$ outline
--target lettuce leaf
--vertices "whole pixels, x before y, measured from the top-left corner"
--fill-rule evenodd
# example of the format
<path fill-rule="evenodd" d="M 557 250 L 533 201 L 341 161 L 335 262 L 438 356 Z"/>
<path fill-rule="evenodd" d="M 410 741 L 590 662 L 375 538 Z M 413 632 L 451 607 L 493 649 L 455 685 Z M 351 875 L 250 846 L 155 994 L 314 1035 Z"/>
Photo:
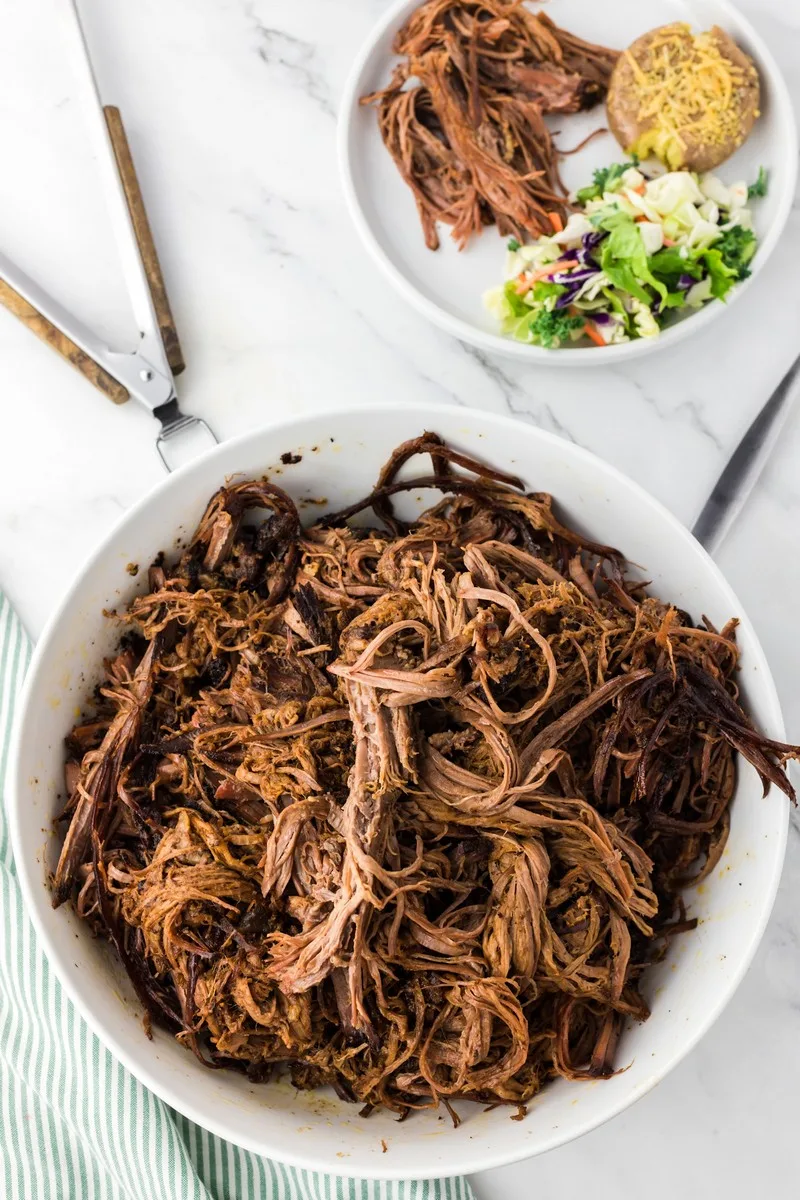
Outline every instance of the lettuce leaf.
<path fill-rule="evenodd" d="M 537 280 L 533 286 L 533 297 L 535 302 L 543 304 L 548 298 L 556 298 L 569 290 L 563 285 L 546 280 Z"/>
<path fill-rule="evenodd" d="M 621 220 L 616 220 L 601 248 L 600 265 L 612 284 L 640 300 L 649 307 L 653 302 L 653 298 L 644 285 L 649 285 L 662 299 L 666 299 L 668 290 L 664 283 L 653 275 L 648 264 L 648 257 L 640 232 L 632 218 L 626 214 L 620 213 Z"/>
<path fill-rule="evenodd" d="M 702 253 L 701 257 L 711 283 L 711 293 L 715 298 L 723 299 L 740 278 L 736 271 L 727 265 L 720 250 L 711 247 Z"/>
<path fill-rule="evenodd" d="M 662 280 L 668 288 L 674 289 L 678 281 L 682 275 L 689 275 L 693 278 L 699 280 L 702 276 L 703 270 L 696 254 L 690 254 L 684 257 L 678 247 L 665 247 L 649 257 L 648 264 L 649 268 L 653 275 Z"/>
<path fill-rule="evenodd" d="M 518 318 L 526 315 L 530 313 L 531 309 L 530 305 L 526 304 L 522 296 L 517 293 L 516 288 L 516 281 L 510 280 L 504 284 L 504 293 L 506 302 L 512 317 Z"/>
<path fill-rule="evenodd" d="M 516 289 L 516 280 L 509 280 L 504 285 L 503 291 L 506 310 L 506 319 L 512 321 L 529 316 L 532 311 L 539 308 L 550 298 L 556 298 L 567 290 L 564 286 L 544 280 L 536 281 L 532 287 L 532 304 L 524 298 L 531 293 L 519 295 Z"/>

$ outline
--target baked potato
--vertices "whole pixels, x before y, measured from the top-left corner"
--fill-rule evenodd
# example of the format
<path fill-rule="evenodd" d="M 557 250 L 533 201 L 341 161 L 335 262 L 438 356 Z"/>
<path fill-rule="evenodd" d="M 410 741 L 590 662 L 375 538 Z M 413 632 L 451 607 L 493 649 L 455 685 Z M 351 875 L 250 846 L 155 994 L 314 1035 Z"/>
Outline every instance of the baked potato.
<path fill-rule="evenodd" d="M 760 80 L 754 64 L 725 31 L 716 26 L 704 33 L 694 34 L 689 25 L 679 22 L 657 28 L 641 36 L 620 57 L 613 71 L 607 97 L 608 120 L 611 130 L 624 149 L 642 159 L 654 154 L 672 170 L 685 168 L 700 172 L 710 171 L 730 156 L 745 141 L 760 113 Z"/>

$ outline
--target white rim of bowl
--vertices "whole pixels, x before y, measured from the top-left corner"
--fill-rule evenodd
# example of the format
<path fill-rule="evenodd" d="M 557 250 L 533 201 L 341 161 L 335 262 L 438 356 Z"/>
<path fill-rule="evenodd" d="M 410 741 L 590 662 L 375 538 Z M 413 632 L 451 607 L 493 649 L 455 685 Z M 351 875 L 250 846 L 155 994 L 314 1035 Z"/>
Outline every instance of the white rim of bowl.
<path fill-rule="evenodd" d="M 169 475 L 127 510 L 83 563 L 56 610 L 50 616 L 35 647 L 19 697 L 9 749 L 8 785 L 11 846 L 25 907 L 44 950 L 64 989 L 91 1030 L 140 1083 L 199 1126 L 249 1151 L 302 1168 L 354 1178 L 366 1178 L 343 1159 L 335 1164 L 313 1156 L 288 1154 L 279 1146 L 260 1142 L 243 1135 L 191 1103 L 177 1098 L 168 1085 L 152 1074 L 148 1062 L 132 1057 L 103 1026 L 61 963 L 67 952 L 45 928 L 40 909 L 50 909 L 50 897 L 39 872 L 24 857 L 19 819 L 26 788 L 19 774 L 21 729 L 37 687 L 37 679 L 47 655 L 50 638 L 69 609 L 86 573 L 107 553 L 123 527 L 172 486 L 172 481 L 194 473 L 202 464 L 224 456 L 255 439 L 290 425 L 301 433 L 304 427 L 322 420 L 357 415 L 372 407 L 351 405 L 331 410 L 316 410 L 291 421 L 277 419 L 227 441 Z M 519 1152 L 494 1154 L 487 1150 L 473 1162 L 468 1159 L 473 1146 L 465 1143 L 463 1150 L 466 1162 L 450 1174 L 474 1173 L 516 1163 L 572 1142 L 620 1115 L 665 1079 L 691 1051 L 714 1024 L 735 994 L 757 951 L 773 907 L 782 872 L 788 832 L 789 814 L 787 807 L 777 847 L 775 869 L 769 888 L 759 898 L 763 906 L 760 919 L 744 951 L 737 972 L 725 982 L 714 1005 L 708 1009 L 682 1048 L 666 1055 L 657 1074 L 601 1117 L 584 1120 L 569 1133 L 552 1132 L 541 1147 L 532 1151 L 520 1138 Z M 516 430 L 523 424 L 540 440 L 555 446 L 567 445 L 571 454 L 631 489 L 634 496 L 651 504 L 662 519 L 695 551 L 699 549 L 753 644 L 753 653 L 762 676 L 771 737 L 784 741 L 785 729 L 777 690 L 756 631 L 722 572 L 685 526 L 664 505 L 628 476 L 590 451 L 549 432 L 507 416 L 472 410 L 464 418 Z M 375 410 L 410 417 L 417 413 L 425 428 L 440 415 L 450 417 L 459 409 L 443 404 L 390 404 Z M 369 1177 L 390 1181 L 441 1178 L 448 1172 L 433 1167 L 411 1174 L 395 1166 L 375 1164 Z"/>
<path fill-rule="evenodd" d="M 337 135 L 340 174 L 347 207 L 360 238 L 375 262 L 406 302 L 437 326 L 458 339 L 481 349 L 541 365 L 579 367 L 609 366 L 667 349 L 709 324 L 736 302 L 771 256 L 785 227 L 792 208 L 798 173 L 797 152 L 798 134 L 793 107 L 784 77 L 771 52 L 750 22 L 729 0 L 715 0 L 747 39 L 769 84 L 771 101 L 789 131 L 793 147 L 788 159 L 789 177 L 775 220 L 757 248 L 757 270 L 733 290 L 727 303 L 712 303 L 663 331 L 657 339 L 642 339 L 605 347 L 600 358 L 593 351 L 593 347 L 548 349 L 518 342 L 481 329 L 447 312 L 422 294 L 393 263 L 374 234 L 361 206 L 352 171 L 350 145 L 362 90 L 361 76 L 377 41 L 398 22 L 402 13 L 410 7 L 409 0 L 397 0 L 373 28 L 361 48 L 347 78 L 339 111 Z"/>

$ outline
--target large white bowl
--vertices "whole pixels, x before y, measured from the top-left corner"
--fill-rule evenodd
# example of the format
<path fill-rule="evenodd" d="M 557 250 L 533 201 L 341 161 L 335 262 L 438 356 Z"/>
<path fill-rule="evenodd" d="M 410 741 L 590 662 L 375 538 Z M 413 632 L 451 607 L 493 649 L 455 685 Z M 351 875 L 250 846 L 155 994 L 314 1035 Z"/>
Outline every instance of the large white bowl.
<path fill-rule="evenodd" d="M 727 305 L 717 301 L 685 314 L 657 338 L 646 338 L 601 349 L 587 343 L 551 350 L 502 338 L 481 300 L 485 290 L 503 281 L 504 240 L 491 226 L 459 253 L 446 226 L 440 226 L 442 244 L 436 253 L 426 249 L 414 199 L 381 141 L 375 109 L 362 107 L 358 98 L 386 85 L 396 59 L 392 51 L 393 37 L 420 0 L 395 0 L 369 35 L 353 66 L 339 110 L 339 156 L 345 198 L 359 236 L 390 283 L 421 314 L 446 331 L 479 348 L 540 365 L 571 366 L 614 365 L 673 345 L 717 319 L 749 287 L 750 279 L 730 293 Z M 751 268 L 755 277 L 779 242 L 793 202 L 797 172 L 797 131 L 790 96 L 774 58 L 757 32 L 728 0 L 614 0 L 610 3 L 589 3 L 585 0 L 557 0 L 544 10 L 559 24 L 582 38 L 622 49 L 647 30 L 674 21 L 684 21 L 701 30 L 718 23 L 755 59 L 762 82 L 762 114 L 747 142 L 717 172 L 727 183 L 755 179 L 761 164 L 769 169 L 769 196 L 752 204 L 759 247 Z M 624 155 L 609 132 L 593 140 L 584 150 L 563 160 L 560 167 L 566 186 L 573 190 L 590 182 L 594 168 L 620 160 Z M 548 118 L 560 148 L 571 148 L 605 123 L 605 112 L 601 106 L 588 113 Z"/>
<path fill-rule="evenodd" d="M 780 710 L 770 673 L 750 623 L 714 563 L 673 516 L 631 481 L 584 450 L 527 425 L 506 418 L 451 408 L 411 405 L 374 412 L 344 411 L 285 422 L 230 442 L 171 477 L 127 513 L 83 569 L 39 641 L 25 686 L 12 751 L 9 799 L 13 848 L 26 903 L 49 959 L 80 1011 L 107 1046 L 144 1084 L 193 1121 L 254 1151 L 302 1166 L 350 1175 L 403 1178 L 478 1171 L 534 1155 L 575 1138 L 623 1110 L 661 1080 L 697 1042 L 724 1008 L 748 967 L 770 913 L 781 869 L 787 826 L 787 801 L 775 791 L 764 800 L 754 772 L 745 765 L 740 772 L 728 849 L 715 872 L 689 900 L 691 912 L 702 919 L 697 931 L 675 939 L 669 957 L 646 977 L 645 990 L 653 1010 L 651 1020 L 624 1033 L 618 1060 L 630 1068 L 607 1082 L 552 1084 L 537 1098 L 524 1122 L 511 1121 L 507 1110 L 483 1111 L 476 1105 L 460 1104 L 464 1122 L 457 1131 L 436 1112 L 414 1115 L 403 1124 L 377 1112 L 367 1121 L 331 1094 L 296 1093 L 287 1083 L 254 1086 L 235 1073 L 208 1071 L 166 1034 L 147 1042 L 130 986 L 104 943 L 93 939 L 68 905 L 53 911 L 46 881 L 59 849 L 51 827 L 62 789 L 63 739 L 75 721 L 120 630 L 101 611 L 118 607 L 143 586 L 125 572 L 130 561 L 146 566 L 156 554 L 193 529 L 210 494 L 232 473 L 269 474 L 298 500 L 326 498 L 336 508 L 368 492 L 380 466 L 396 443 L 429 428 L 470 453 L 518 472 L 532 489 L 553 492 L 565 516 L 604 542 L 619 546 L 646 570 L 655 591 L 696 615 L 707 614 L 718 626 L 732 613 L 741 617 L 742 681 L 749 710 L 760 727 L 776 738 L 783 736 Z M 279 466 L 286 450 L 303 455 L 295 466 Z M 414 511 L 426 497 L 406 496 L 407 510 Z"/>

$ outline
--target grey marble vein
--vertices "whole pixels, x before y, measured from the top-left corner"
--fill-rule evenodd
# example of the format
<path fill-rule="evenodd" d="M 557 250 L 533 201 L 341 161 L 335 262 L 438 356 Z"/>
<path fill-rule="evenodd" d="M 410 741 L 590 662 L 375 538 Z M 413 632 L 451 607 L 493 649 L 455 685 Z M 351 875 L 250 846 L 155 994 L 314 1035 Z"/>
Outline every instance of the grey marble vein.
<path fill-rule="evenodd" d="M 292 85 L 309 97 L 328 117 L 335 117 L 335 111 L 330 96 L 328 85 L 317 65 L 317 53 L 314 44 L 288 34 L 280 30 L 258 25 L 258 31 L 261 42 L 256 53 L 268 67 L 281 68 Z"/>

